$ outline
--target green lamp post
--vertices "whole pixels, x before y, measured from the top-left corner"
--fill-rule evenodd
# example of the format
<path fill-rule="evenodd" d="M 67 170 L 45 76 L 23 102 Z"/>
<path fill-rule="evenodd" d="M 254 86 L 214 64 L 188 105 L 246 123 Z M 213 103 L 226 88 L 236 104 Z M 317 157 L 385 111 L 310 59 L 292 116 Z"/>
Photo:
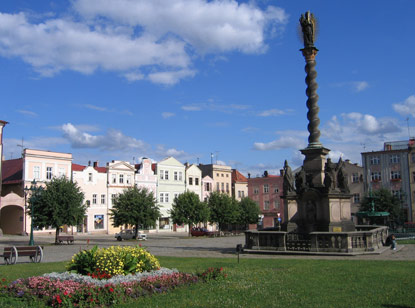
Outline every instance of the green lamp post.
<path fill-rule="evenodd" d="M 29 246 L 34 246 L 34 236 L 33 232 L 34 226 L 33 222 L 34 212 L 34 208 L 32 205 L 31 210 L 31 222 L 30 233 Z M 31 183 L 31 184 L 30 188 L 25 187 L 24 190 L 26 191 L 30 191 L 30 197 L 32 198 L 37 189 L 36 184 L 36 180 L 34 179 Z"/>

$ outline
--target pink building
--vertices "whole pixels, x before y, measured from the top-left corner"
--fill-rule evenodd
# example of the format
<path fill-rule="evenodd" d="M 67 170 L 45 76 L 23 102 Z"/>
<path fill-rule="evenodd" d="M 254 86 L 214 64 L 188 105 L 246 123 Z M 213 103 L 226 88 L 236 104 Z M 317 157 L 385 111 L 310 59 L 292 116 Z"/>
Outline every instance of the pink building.
<path fill-rule="evenodd" d="M 283 176 L 270 175 L 265 171 L 263 177 L 251 178 L 248 177 L 248 197 L 254 201 L 259 205 L 261 213 L 261 219 L 258 224 L 258 228 L 277 227 L 279 226 L 278 218 L 280 213 L 280 217 L 284 217 L 284 203 L 282 198 L 283 180 Z M 253 229 L 257 227 L 256 225 L 250 225 L 250 229 Z"/>

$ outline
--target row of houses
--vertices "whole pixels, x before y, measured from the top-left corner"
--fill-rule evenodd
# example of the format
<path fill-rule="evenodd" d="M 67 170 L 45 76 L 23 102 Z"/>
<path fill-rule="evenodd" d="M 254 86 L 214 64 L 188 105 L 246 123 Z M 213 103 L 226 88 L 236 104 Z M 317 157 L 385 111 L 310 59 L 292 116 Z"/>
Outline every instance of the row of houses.
<path fill-rule="evenodd" d="M 239 200 L 248 195 L 248 180 L 239 172 L 229 166 L 210 164 L 183 164 L 173 157 L 169 157 L 156 163 L 147 158 L 143 158 L 140 164 L 134 164 L 124 161 L 112 161 L 101 167 L 97 162 L 81 165 L 72 163 L 72 154 L 29 149 L 24 149 L 22 158 L 2 161 L 2 190 L 0 208 L 0 227 L 6 234 L 25 234 L 30 229 L 30 217 L 26 214 L 28 197 L 28 189 L 35 181 L 37 186 L 41 186 L 55 177 L 66 176 L 76 182 L 85 195 L 85 202 L 88 208 L 84 221 L 80 225 L 68 228 L 64 227 L 64 232 L 79 233 L 105 233 L 112 234 L 120 230 L 112 226 L 109 213 L 116 195 L 121 193 L 128 187 L 144 187 L 153 193 L 161 212 L 161 216 L 153 231 L 159 232 L 166 231 L 187 231 L 185 226 L 178 226 L 172 223 L 169 213 L 176 196 L 186 191 L 191 191 L 197 194 L 201 201 L 206 201 L 212 191 L 216 191 L 227 194 Z M 38 230 L 38 232 L 50 232 L 53 230 Z"/>

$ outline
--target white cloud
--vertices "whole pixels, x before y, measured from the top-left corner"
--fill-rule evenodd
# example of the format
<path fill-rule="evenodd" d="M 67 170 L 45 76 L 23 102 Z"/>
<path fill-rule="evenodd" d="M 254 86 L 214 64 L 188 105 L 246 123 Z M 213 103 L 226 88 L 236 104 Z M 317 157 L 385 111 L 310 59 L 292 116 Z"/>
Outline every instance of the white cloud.
<path fill-rule="evenodd" d="M 273 141 L 267 143 L 255 142 L 254 145 L 254 149 L 256 150 L 263 151 L 274 150 L 285 149 L 290 148 L 299 149 L 304 147 L 304 140 L 301 139 L 297 137 L 287 136 L 283 136 Z"/>
<path fill-rule="evenodd" d="M 37 117 L 38 115 L 38 114 L 32 111 L 26 110 L 18 110 L 16 111 L 24 115 L 32 117 Z"/>
<path fill-rule="evenodd" d="M 284 111 L 277 109 L 269 109 L 271 110 L 266 110 L 259 113 L 258 112 L 258 116 L 264 117 L 275 116 L 284 115 L 285 113 Z"/>
<path fill-rule="evenodd" d="M 166 149 L 165 146 L 161 145 L 158 145 L 156 148 L 155 154 L 160 158 L 162 159 L 166 157 L 173 157 L 179 160 L 184 160 L 189 159 L 194 157 L 182 150 L 178 150 L 174 148 L 170 148 Z"/>
<path fill-rule="evenodd" d="M 193 67 L 193 62 L 198 55 L 223 53 L 237 51 L 245 53 L 261 53 L 267 49 L 266 39 L 274 34 L 283 30 L 288 18 L 284 10 L 271 6 L 261 9 L 252 2 L 242 4 L 232 0 L 223 1 L 191 0 L 155 0 L 151 1 L 141 0 L 72 0 L 73 8 L 63 13 L 64 17 L 44 16 L 41 22 L 32 22 L 25 13 L 12 14 L 0 13 L 0 55 L 7 57 L 18 57 L 32 66 L 34 70 L 43 76 L 52 76 L 62 71 L 70 70 L 86 74 L 91 74 L 98 70 L 118 72 L 129 81 L 145 80 L 166 85 L 173 85 L 183 79 L 195 76 L 196 71 Z"/>
<path fill-rule="evenodd" d="M 162 115 L 163 118 L 165 119 L 175 116 L 175 114 L 171 112 L 163 112 Z"/>
<path fill-rule="evenodd" d="M 73 148 L 94 148 L 109 151 L 141 150 L 147 148 L 147 145 L 142 141 L 136 139 L 132 137 L 126 136 L 121 132 L 117 130 L 113 129 L 109 129 L 105 135 L 93 135 L 82 131 L 71 123 L 67 123 L 62 125 L 63 137 L 68 140 Z"/>
<path fill-rule="evenodd" d="M 355 91 L 359 92 L 363 91 L 369 87 L 369 86 L 368 82 L 364 81 L 355 81 L 357 82 L 353 82 L 352 84 L 354 87 Z"/>
<path fill-rule="evenodd" d="M 415 95 L 411 95 L 402 102 L 393 104 L 393 107 L 395 111 L 401 115 L 406 117 L 410 115 L 413 117 L 415 117 Z"/>
<path fill-rule="evenodd" d="M 322 128 L 322 136 L 340 142 L 355 142 L 358 140 L 364 140 L 369 137 L 372 138 L 376 136 L 379 138 L 383 138 L 385 136 L 391 136 L 391 134 L 402 132 L 402 128 L 398 124 L 396 119 L 390 118 L 384 118 L 378 119 L 372 115 L 353 112 L 354 113 L 341 114 L 340 118 L 333 116 L 331 120 Z"/>
<path fill-rule="evenodd" d="M 108 111 L 106 107 L 101 107 L 90 104 L 85 104 L 84 107 L 88 109 L 99 111 Z"/>

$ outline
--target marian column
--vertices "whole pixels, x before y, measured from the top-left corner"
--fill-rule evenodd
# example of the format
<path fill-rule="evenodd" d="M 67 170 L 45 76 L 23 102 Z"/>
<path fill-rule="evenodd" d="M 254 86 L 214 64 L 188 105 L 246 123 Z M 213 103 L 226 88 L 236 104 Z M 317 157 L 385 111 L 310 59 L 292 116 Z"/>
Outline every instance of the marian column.
<path fill-rule="evenodd" d="M 301 27 L 304 46 L 301 50 L 306 62 L 305 70 L 307 74 L 305 81 L 307 85 L 306 94 L 308 98 L 306 103 L 308 109 L 307 118 L 309 122 L 308 127 L 309 135 L 307 148 L 300 151 L 305 155 L 304 166 L 304 170 L 307 177 L 307 185 L 310 187 L 322 187 L 324 184 L 324 166 L 326 161 L 325 157 L 329 152 L 320 142 L 320 132 L 319 128 L 320 120 L 318 116 L 319 108 L 317 103 L 319 98 L 317 92 L 318 85 L 316 81 L 317 73 L 315 68 L 316 64 L 315 60 L 318 50 L 314 45 L 316 38 L 316 28 L 317 24 L 314 15 L 307 11 L 304 15 L 302 14 L 299 21 Z"/>

